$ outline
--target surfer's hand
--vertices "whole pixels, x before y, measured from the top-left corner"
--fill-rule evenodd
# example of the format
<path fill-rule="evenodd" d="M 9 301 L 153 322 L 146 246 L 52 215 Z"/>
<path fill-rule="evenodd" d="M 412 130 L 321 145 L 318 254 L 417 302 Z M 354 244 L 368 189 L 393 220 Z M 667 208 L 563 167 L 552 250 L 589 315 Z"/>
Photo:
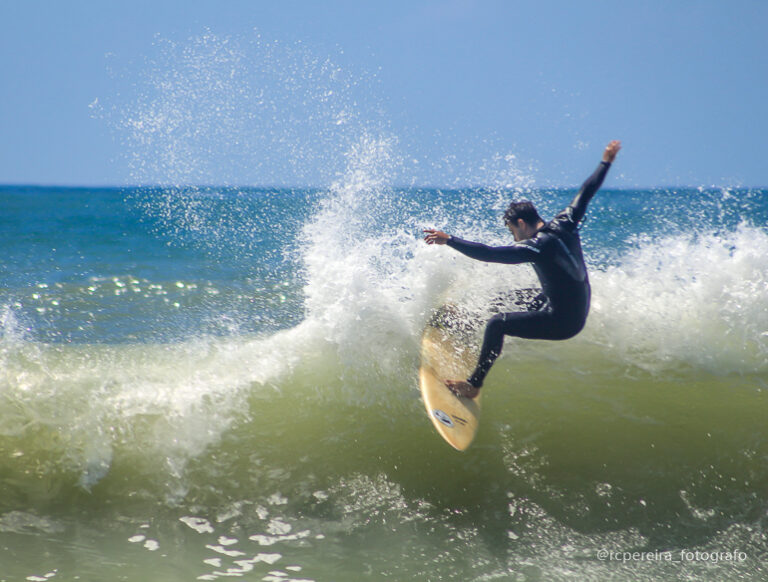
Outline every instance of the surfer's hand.
<path fill-rule="evenodd" d="M 617 140 L 612 140 L 606 147 L 603 154 L 602 159 L 605 162 L 609 163 L 613 163 L 618 153 L 621 148 L 621 142 Z"/>
<path fill-rule="evenodd" d="M 429 244 L 437 244 L 442 245 L 446 244 L 451 237 L 447 234 L 441 231 L 433 229 L 426 229 L 422 232 L 427 233 L 425 240 Z"/>

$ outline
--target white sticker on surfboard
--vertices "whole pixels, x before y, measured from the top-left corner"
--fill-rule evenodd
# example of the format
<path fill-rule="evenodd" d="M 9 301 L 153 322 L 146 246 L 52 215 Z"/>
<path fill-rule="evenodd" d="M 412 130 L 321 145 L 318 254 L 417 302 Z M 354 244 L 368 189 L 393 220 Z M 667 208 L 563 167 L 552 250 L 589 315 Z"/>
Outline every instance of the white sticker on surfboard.
<path fill-rule="evenodd" d="M 449 415 L 439 409 L 434 409 L 432 412 L 433 416 L 447 427 L 452 428 L 455 426 Z"/>

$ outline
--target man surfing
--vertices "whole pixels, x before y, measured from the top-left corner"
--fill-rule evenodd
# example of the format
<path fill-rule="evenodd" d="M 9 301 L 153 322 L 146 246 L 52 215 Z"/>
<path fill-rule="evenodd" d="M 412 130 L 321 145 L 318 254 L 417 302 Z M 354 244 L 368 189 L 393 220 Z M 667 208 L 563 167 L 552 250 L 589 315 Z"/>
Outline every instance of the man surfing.
<path fill-rule="evenodd" d="M 471 376 L 465 380 L 447 380 L 446 385 L 457 396 L 472 398 L 476 397 L 490 368 L 501 352 L 505 335 L 531 339 L 565 340 L 577 335 L 584 327 L 589 309 L 591 292 L 577 227 L 585 215 L 588 203 L 599 189 L 621 146 L 620 141 L 614 140 L 607 145 L 598 168 L 585 182 L 569 206 L 547 223 L 542 220 L 533 204 L 528 201 L 512 202 L 504 215 L 505 224 L 514 236 L 515 242 L 509 246 L 492 247 L 479 243 L 466 241 L 434 229 L 425 229 L 427 244 L 447 245 L 472 258 L 483 261 L 510 264 L 532 263 L 541 283 L 543 301 L 538 308 L 530 311 L 502 313 L 495 314 L 487 323 L 477 366 Z"/>

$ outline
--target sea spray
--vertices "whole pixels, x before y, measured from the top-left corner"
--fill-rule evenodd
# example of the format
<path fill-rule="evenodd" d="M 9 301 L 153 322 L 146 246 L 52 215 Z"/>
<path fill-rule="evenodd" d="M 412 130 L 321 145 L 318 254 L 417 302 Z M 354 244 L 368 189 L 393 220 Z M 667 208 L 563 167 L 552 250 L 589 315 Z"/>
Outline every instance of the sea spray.
<path fill-rule="evenodd" d="M 114 79 L 124 91 L 98 101 L 93 105 L 94 115 L 105 119 L 123 145 L 134 182 L 176 186 L 208 184 L 238 186 L 250 183 L 266 186 L 328 185 L 344 165 L 343 154 L 363 130 L 378 132 L 386 127 L 376 90 L 376 75 L 344 69 L 330 56 L 319 56 L 300 42 L 282 42 L 263 38 L 258 32 L 226 37 L 208 31 L 180 40 L 158 36 L 142 63 L 115 66 Z"/>

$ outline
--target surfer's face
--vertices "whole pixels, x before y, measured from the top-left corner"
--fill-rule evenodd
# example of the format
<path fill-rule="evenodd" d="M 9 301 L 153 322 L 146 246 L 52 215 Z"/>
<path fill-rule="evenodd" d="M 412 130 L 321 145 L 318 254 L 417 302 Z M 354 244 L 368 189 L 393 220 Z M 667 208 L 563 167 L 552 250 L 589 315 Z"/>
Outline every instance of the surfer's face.
<path fill-rule="evenodd" d="M 517 221 L 507 223 L 508 228 L 514 237 L 515 241 L 519 241 L 526 240 L 535 234 L 535 228 L 529 225 L 521 219 L 517 219 Z"/>

